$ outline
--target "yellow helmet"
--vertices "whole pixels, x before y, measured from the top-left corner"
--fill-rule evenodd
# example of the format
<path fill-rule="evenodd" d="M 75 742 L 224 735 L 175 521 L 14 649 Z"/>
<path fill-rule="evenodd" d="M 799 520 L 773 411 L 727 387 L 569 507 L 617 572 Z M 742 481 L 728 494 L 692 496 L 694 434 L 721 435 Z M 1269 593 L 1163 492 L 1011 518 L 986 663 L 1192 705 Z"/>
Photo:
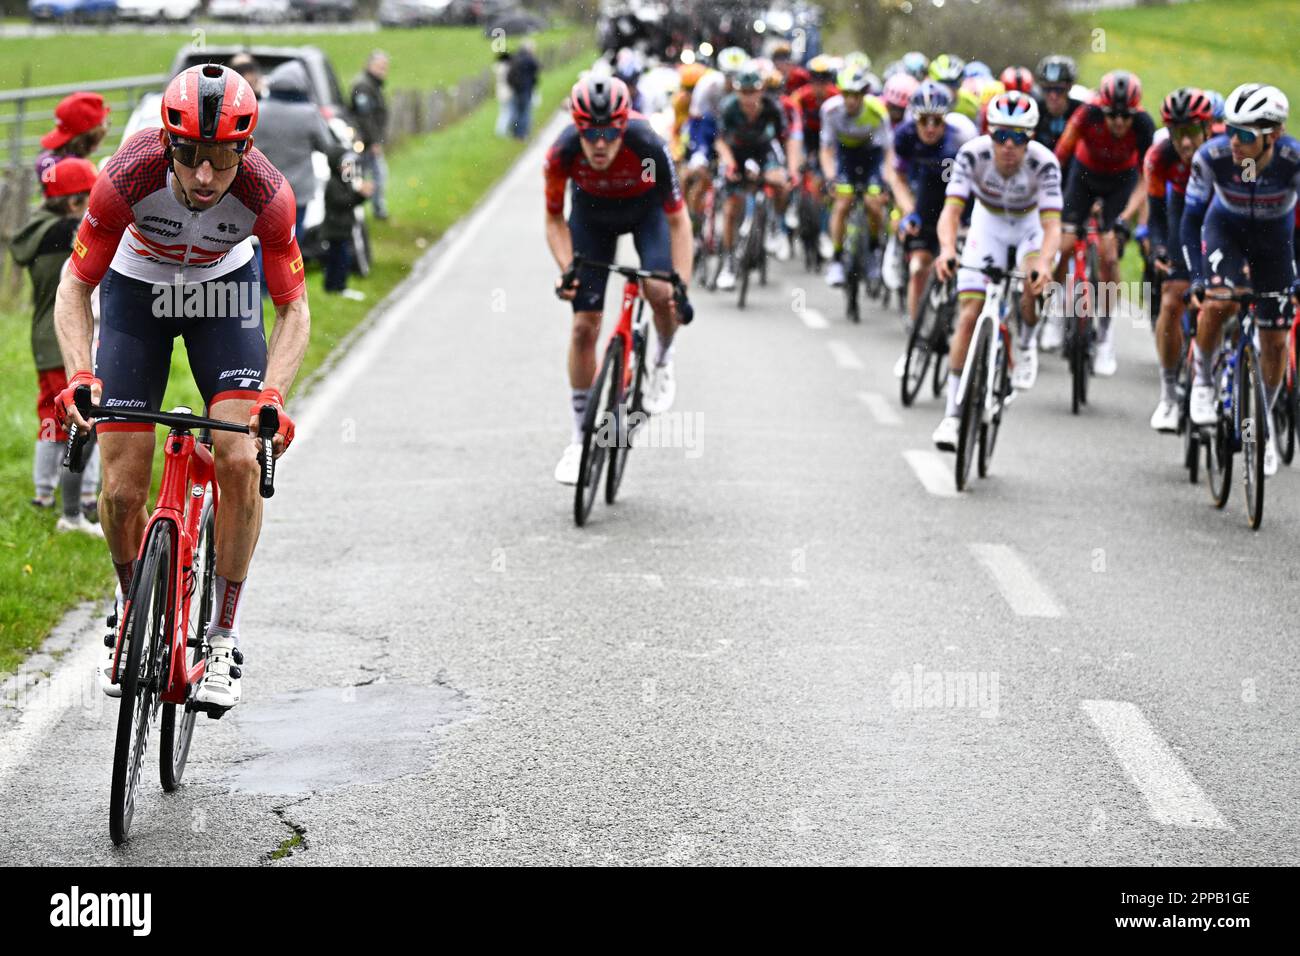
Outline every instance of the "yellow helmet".
<path fill-rule="evenodd" d="M 678 69 L 681 84 L 681 88 L 687 90 L 692 90 L 708 69 L 704 64 L 698 63 L 681 64 Z"/>

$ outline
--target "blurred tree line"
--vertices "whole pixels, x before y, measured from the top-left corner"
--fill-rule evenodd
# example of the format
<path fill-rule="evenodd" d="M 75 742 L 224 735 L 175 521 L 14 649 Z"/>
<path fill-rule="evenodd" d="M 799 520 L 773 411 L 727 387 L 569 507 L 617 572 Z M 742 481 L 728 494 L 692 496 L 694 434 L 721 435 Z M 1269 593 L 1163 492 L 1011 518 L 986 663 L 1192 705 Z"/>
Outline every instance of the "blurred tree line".
<path fill-rule="evenodd" d="M 1009 64 L 1023 64 L 1033 67 L 1042 56 L 1057 52 L 1079 57 L 1090 40 L 1086 18 L 1069 13 L 1059 0 L 947 0 L 937 7 L 931 0 L 823 0 L 831 44 L 849 43 L 869 53 L 878 62 L 917 48 L 931 57 L 943 51 L 986 62 L 997 71 Z"/>

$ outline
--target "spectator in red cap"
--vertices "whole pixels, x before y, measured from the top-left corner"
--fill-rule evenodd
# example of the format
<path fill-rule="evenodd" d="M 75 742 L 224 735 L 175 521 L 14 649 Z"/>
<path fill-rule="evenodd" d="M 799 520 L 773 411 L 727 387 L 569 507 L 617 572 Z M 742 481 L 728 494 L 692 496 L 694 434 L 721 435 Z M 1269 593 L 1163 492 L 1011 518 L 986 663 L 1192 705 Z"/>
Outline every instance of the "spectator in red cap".
<path fill-rule="evenodd" d="M 52 166 L 64 157 L 88 158 L 98 149 L 108 131 L 110 109 L 99 93 L 79 92 L 65 97 L 55 108 L 55 127 L 40 140 L 44 151 L 36 158 L 37 175 L 43 177 Z"/>
<path fill-rule="evenodd" d="M 100 526 L 88 518 L 97 517 L 95 498 L 98 475 L 98 456 L 95 450 L 84 472 L 78 475 L 60 467 L 66 435 L 55 412 L 55 398 L 67 385 L 66 374 L 53 323 L 54 302 L 62 270 L 72 251 L 76 231 L 87 208 L 89 195 L 96 179 L 96 168 L 86 159 L 67 156 L 50 165 L 41 178 L 45 200 L 14 238 L 10 249 L 19 266 L 27 268 L 32 279 L 33 318 L 31 340 L 38 381 L 37 407 L 39 422 L 33 471 L 35 494 L 31 503 L 39 509 L 53 508 L 56 483 L 62 498 L 62 514 L 56 526 L 59 531 L 78 531 L 102 538 Z"/>

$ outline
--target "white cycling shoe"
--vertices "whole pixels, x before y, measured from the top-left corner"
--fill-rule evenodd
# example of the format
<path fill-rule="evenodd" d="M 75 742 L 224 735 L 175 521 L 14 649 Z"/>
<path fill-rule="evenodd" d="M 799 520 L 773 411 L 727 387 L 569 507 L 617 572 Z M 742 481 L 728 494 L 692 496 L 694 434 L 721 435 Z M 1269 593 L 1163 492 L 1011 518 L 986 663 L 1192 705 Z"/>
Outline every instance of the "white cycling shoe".
<path fill-rule="evenodd" d="M 1179 414 L 1178 405 L 1174 401 L 1162 398 L 1153 413 L 1150 420 L 1150 427 L 1158 432 L 1167 433 L 1177 433 Z"/>
<path fill-rule="evenodd" d="M 556 482 L 567 485 L 576 485 L 581 464 L 582 445 L 578 443 L 570 443 L 565 449 L 561 459 L 555 468 L 554 475 Z"/>
<path fill-rule="evenodd" d="M 1277 475 L 1279 468 L 1279 459 L 1274 438 L 1272 434 L 1270 434 L 1265 446 L 1263 460 L 1263 473 L 1265 477 L 1271 477 Z"/>
<path fill-rule="evenodd" d="M 673 362 L 669 361 L 665 365 L 653 366 L 649 370 L 649 379 L 643 398 L 644 410 L 651 415 L 664 413 L 670 409 L 675 399 L 676 386 Z"/>
<path fill-rule="evenodd" d="M 951 452 L 955 452 L 957 448 L 960 426 L 960 419 L 956 416 L 946 416 L 941 421 L 932 436 L 934 443 L 939 450 Z"/>
<path fill-rule="evenodd" d="M 1111 377 L 1115 375 L 1117 370 L 1117 361 L 1112 333 L 1098 341 L 1093 360 L 1093 372 L 1100 377 Z"/>
<path fill-rule="evenodd" d="M 737 279 L 734 271 L 729 263 L 723 265 L 717 277 L 716 284 L 717 289 L 724 291 L 728 291 L 735 288 Z"/>
<path fill-rule="evenodd" d="M 1018 390 L 1027 390 L 1032 388 L 1036 382 L 1038 371 L 1038 348 L 1032 341 L 1030 345 L 1017 347 L 1016 354 L 1016 363 L 1011 375 L 1011 381 L 1012 387 Z"/>
<path fill-rule="evenodd" d="M 845 271 L 843 263 L 836 259 L 832 259 L 828 264 L 825 277 L 827 284 L 831 287 L 835 288 L 842 287 L 845 282 Z"/>
<path fill-rule="evenodd" d="M 773 254 L 778 261 L 788 261 L 792 256 L 792 246 L 789 237 L 783 230 L 777 233 Z"/>
<path fill-rule="evenodd" d="M 1040 339 L 1040 346 L 1044 351 L 1051 352 L 1060 348 L 1064 340 L 1064 318 L 1052 307 L 1045 316 L 1043 322 L 1043 328 Z"/>
<path fill-rule="evenodd" d="M 116 699 L 121 697 L 122 688 L 120 683 L 112 683 L 115 661 L 117 657 L 116 648 L 116 635 L 121 623 L 120 616 L 125 606 L 120 584 L 115 591 L 115 603 L 113 612 L 106 621 L 109 630 L 105 636 L 106 656 L 100 658 L 100 663 L 96 668 L 97 682 L 100 689 L 106 696 Z M 125 667 L 128 651 L 128 644 L 124 639 L 121 654 L 122 667 Z"/>
<path fill-rule="evenodd" d="M 1215 390 L 1213 386 L 1198 383 L 1193 386 L 1190 398 L 1189 416 L 1194 424 L 1201 426 L 1213 425 L 1217 418 L 1217 414 Z"/>
<path fill-rule="evenodd" d="M 197 703 L 228 709 L 238 704 L 240 699 L 243 656 L 235 645 L 234 637 L 218 632 L 210 641 L 204 676 L 195 697 Z"/>
<path fill-rule="evenodd" d="M 56 524 L 56 531 L 61 532 L 75 531 L 102 539 L 105 537 L 101 525 L 89 521 L 84 514 L 79 512 L 76 516 L 71 518 L 65 515 L 61 515 Z"/>

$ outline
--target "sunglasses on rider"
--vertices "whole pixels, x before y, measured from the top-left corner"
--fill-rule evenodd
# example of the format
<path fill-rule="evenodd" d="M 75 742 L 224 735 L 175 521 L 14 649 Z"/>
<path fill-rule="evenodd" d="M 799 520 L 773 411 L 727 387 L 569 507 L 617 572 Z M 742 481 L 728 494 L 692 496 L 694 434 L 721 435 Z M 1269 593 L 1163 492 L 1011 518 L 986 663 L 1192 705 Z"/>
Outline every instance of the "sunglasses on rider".
<path fill-rule="evenodd" d="M 171 140 L 171 156 L 183 166 L 197 169 L 206 161 L 217 171 L 224 171 L 239 165 L 243 157 L 245 144 L 202 143 L 179 140 Z"/>
<path fill-rule="evenodd" d="M 1227 132 L 1231 138 L 1235 138 L 1244 145 L 1252 145 L 1257 139 L 1259 134 L 1258 131 L 1238 126 L 1228 125 Z"/>
<path fill-rule="evenodd" d="M 943 116 L 938 114 L 921 114 L 916 116 L 916 122 L 918 126 L 927 127 L 940 127 L 945 125 L 945 120 Z"/>
<path fill-rule="evenodd" d="M 622 137 L 624 130 L 619 126 L 594 126 L 582 129 L 581 134 L 583 138 L 592 143 L 600 141 L 613 142 Z"/>
<path fill-rule="evenodd" d="M 1070 88 L 1068 85 L 1043 85 L 1041 88 L 1044 94 L 1067 95 Z"/>
<path fill-rule="evenodd" d="M 1030 141 L 1030 135 L 1027 131 L 1007 129 L 995 129 L 990 134 L 993 141 L 999 144 L 1004 144 L 1011 142 L 1018 146 L 1024 146 Z"/>
<path fill-rule="evenodd" d="M 1173 140 L 1176 141 L 1186 138 L 1195 138 L 1204 134 L 1205 130 L 1204 125 L 1197 123 L 1174 126 L 1170 128 L 1170 135 Z"/>
<path fill-rule="evenodd" d="M 1106 109 L 1104 112 L 1106 117 L 1112 119 L 1120 119 L 1131 120 L 1133 116 L 1132 112 L 1128 110 L 1118 109 Z"/>

